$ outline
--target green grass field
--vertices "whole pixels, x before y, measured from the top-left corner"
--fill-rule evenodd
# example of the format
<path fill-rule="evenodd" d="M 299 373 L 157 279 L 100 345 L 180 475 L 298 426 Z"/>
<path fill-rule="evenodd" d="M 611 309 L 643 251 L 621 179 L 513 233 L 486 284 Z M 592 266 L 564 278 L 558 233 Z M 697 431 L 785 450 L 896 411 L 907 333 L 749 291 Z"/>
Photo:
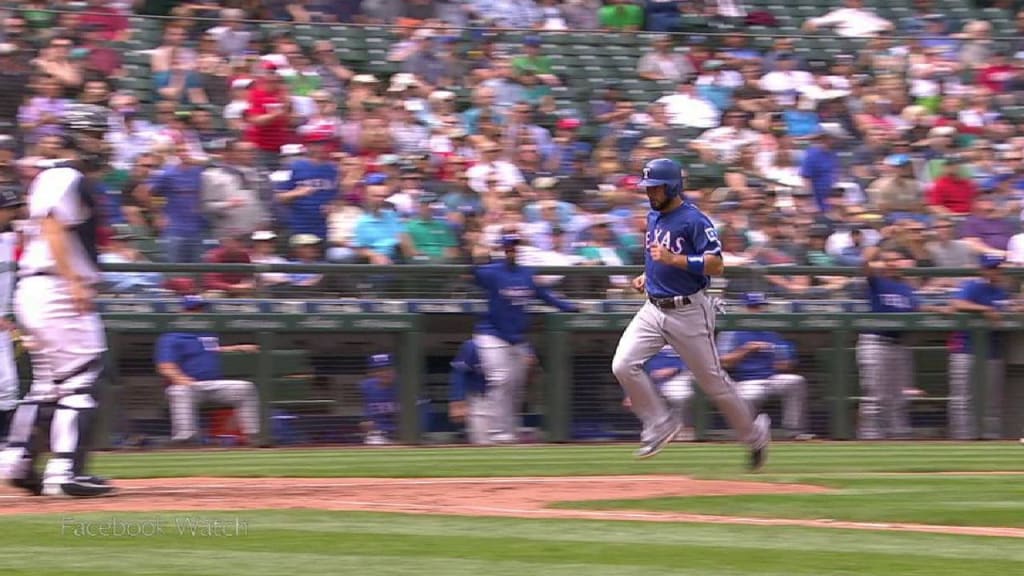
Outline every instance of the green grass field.
<path fill-rule="evenodd" d="M 1011 575 L 1024 573 L 1024 539 L 807 528 L 579 520 L 530 520 L 292 510 L 139 514 L 125 513 L 3 516 L 0 526 L 0 574 L 53 575 L 236 575 L 330 574 L 451 576 L 458 575 L 705 575 L 709 576 L 754 575 Z M 674 445 L 651 461 L 633 462 L 629 446 L 545 446 L 493 449 L 296 450 L 101 454 L 96 457 L 95 471 L 119 478 L 191 476 L 376 477 L 533 476 L 628 474 L 683 474 L 704 478 L 810 483 L 831 487 L 834 493 L 807 495 L 705 497 L 634 500 L 558 504 L 562 507 L 681 511 L 733 515 L 1024 527 L 1024 446 L 1006 443 L 912 443 L 890 444 L 827 443 L 778 445 L 764 474 L 742 474 L 743 450 L 731 445 Z M 152 536 L 89 536 L 75 533 L 82 523 L 103 524 L 113 521 L 139 526 L 159 521 L 166 533 Z M 192 533 L 186 524 L 196 518 L 226 522 L 219 534 Z M 944 472 L 1020 472 L 1006 475 L 937 475 Z"/>

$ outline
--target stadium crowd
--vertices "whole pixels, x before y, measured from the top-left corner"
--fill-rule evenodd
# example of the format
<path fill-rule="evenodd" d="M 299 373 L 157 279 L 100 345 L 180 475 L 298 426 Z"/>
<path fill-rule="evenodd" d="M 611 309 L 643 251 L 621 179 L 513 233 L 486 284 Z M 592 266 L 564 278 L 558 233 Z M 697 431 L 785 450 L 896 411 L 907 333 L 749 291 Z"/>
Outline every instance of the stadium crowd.
<path fill-rule="evenodd" d="M 0 3 L 0 181 L 25 182 L 60 148 L 60 112 L 75 101 L 109 107 L 111 164 L 102 205 L 106 227 L 103 261 L 234 262 L 459 263 L 494 246 L 502 230 L 516 225 L 525 238 L 523 261 L 535 264 L 619 265 L 641 263 L 647 201 L 635 189 L 640 165 L 658 155 L 678 158 L 689 168 L 687 196 L 715 217 L 730 265 L 860 265 L 864 248 L 880 243 L 900 250 L 908 266 L 970 267 L 985 253 L 1023 265 L 1024 129 L 1024 44 L 993 39 L 996 21 L 956 16 L 999 13 L 1013 19 L 1014 2 L 997 2 L 989 11 L 946 13 L 956 1 L 915 0 L 890 21 L 859 0 L 841 0 L 800 21 L 793 37 L 778 33 L 788 16 L 736 0 L 699 1 L 557 0 L 180 2 L 171 0 Z M 252 294 L 257 284 L 315 287 L 322 277 L 314 274 L 212 274 L 202 279 L 204 289 L 232 297 Z M 847 294 L 849 280 L 839 276 L 767 276 L 759 289 L 780 297 L 820 297 Z M 108 273 L 108 290 L 126 294 L 193 288 L 157 274 Z M 637 49 L 635 58 L 583 52 L 561 40 L 578 29 Z M 808 51 L 800 33 L 859 40 L 856 50 Z M 344 59 L 349 34 L 384 61 L 367 68 L 365 53 Z M 568 51 L 597 65 L 583 70 L 564 66 Z M 948 291 L 954 281 L 932 278 L 919 287 L 928 291 Z M 625 288 L 626 278 L 610 277 L 611 288 Z M 1014 22 L 1024 31 L 1024 11 Z"/>

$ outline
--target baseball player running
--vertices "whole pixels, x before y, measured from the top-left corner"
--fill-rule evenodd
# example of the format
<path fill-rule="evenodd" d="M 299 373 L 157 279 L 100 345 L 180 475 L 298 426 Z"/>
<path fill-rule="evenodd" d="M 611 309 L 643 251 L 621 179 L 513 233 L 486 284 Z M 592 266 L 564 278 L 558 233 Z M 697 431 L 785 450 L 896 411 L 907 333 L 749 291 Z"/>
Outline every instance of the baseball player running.
<path fill-rule="evenodd" d="M 970 378 L 975 355 L 972 350 L 972 335 L 967 332 L 956 332 L 951 339 L 951 351 L 949 367 L 950 381 L 949 419 L 950 433 L 953 439 L 963 440 L 974 439 L 978 437 Z M 1003 286 L 1007 279 L 999 268 L 1004 261 L 1002 257 L 994 254 L 985 254 L 980 257 L 983 278 L 964 282 L 952 303 L 953 310 L 958 312 L 979 313 L 994 321 L 998 321 L 1000 314 L 1010 308 L 1010 295 Z M 991 336 L 985 396 L 987 402 L 984 411 L 982 438 L 997 439 L 1001 437 L 1001 416 L 1003 397 L 1004 372 L 1002 335 L 994 331 Z"/>
<path fill-rule="evenodd" d="M 33 376 L 32 388 L 15 413 L 7 449 L 0 453 L 0 475 L 20 486 L 52 496 L 90 497 L 110 495 L 114 488 L 101 479 L 83 474 L 96 406 L 94 388 L 102 372 L 106 342 L 102 322 L 94 307 L 92 286 L 99 280 L 96 237 L 98 225 L 97 194 L 99 183 L 98 178 L 107 163 L 107 152 L 103 137 L 108 128 L 109 110 L 93 105 L 77 105 L 66 110 L 62 118 L 65 134 L 60 157 L 65 161 L 40 173 L 30 185 L 24 251 L 20 260 L 19 280 L 15 293 L 16 317 L 31 345 L 30 352 Z M 41 489 L 37 486 L 32 453 L 27 448 L 38 417 L 50 415 L 50 458 L 44 470 Z"/>
<path fill-rule="evenodd" d="M 11 222 L 17 218 L 24 204 L 18 186 L 9 184 L 0 184 L 0 331 L 7 333 L 0 335 L 0 443 L 6 441 L 10 424 L 19 396 L 19 383 L 12 336 L 15 326 L 6 319 L 11 312 L 11 302 L 14 286 L 15 252 L 18 241 L 17 234 L 11 228 Z"/>
<path fill-rule="evenodd" d="M 786 372 L 791 369 L 795 359 L 792 345 L 776 332 L 766 331 L 735 331 L 721 333 L 717 341 L 722 363 L 737 384 L 741 396 L 748 401 L 754 410 L 770 395 L 782 396 L 783 412 L 783 425 L 788 439 L 808 439 L 805 428 L 806 382 L 804 376 Z M 763 293 L 746 293 L 745 302 L 748 314 L 759 312 L 768 301 Z"/>
<path fill-rule="evenodd" d="M 259 401 L 256 386 L 251 381 L 223 379 L 220 354 L 224 352 L 259 352 L 259 346 L 250 344 L 222 346 L 214 333 L 171 332 L 161 335 L 155 344 L 155 361 L 158 373 L 168 381 L 166 392 L 169 402 L 172 424 L 172 442 L 178 444 L 190 444 L 197 441 L 196 405 L 206 400 L 213 400 L 232 405 L 235 409 L 239 426 L 247 442 L 253 442 L 259 432 Z M 208 304 L 202 297 L 192 295 L 184 297 L 182 307 L 184 311 L 195 313 L 206 309 Z"/>
<path fill-rule="evenodd" d="M 647 221 L 645 273 L 633 280 L 634 290 L 646 292 L 647 300 L 624 331 L 613 359 L 612 370 L 631 402 L 632 409 L 643 423 L 642 446 L 634 453 L 637 458 L 648 458 L 655 455 L 676 436 L 682 426 L 678 417 L 671 413 L 643 368 L 645 362 L 667 344 L 677 351 L 690 369 L 696 382 L 724 415 L 729 424 L 750 450 L 749 468 L 756 470 L 764 465 L 770 440 L 770 418 L 762 413 L 755 419 L 749 407 L 721 366 L 714 339 L 716 310 L 713 300 L 704 293 L 712 276 L 722 275 L 724 268 L 718 236 L 709 218 L 683 197 L 682 167 L 673 160 L 662 158 L 649 161 L 644 167 L 640 187 L 645 189 L 651 208 Z"/>
<path fill-rule="evenodd" d="M 893 331 L 874 332 L 859 335 L 856 352 L 860 371 L 860 383 L 863 399 L 859 406 L 858 438 L 868 440 L 906 438 L 911 432 L 904 390 L 911 386 L 913 375 L 913 357 L 910 349 L 903 344 L 903 333 Z M 905 257 L 900 251 L 872 247 L 865 251 L 864 266 L 867 283 L 868 299 L 873 313 L 908 313 L 916 311 L 941 311 L 940 308 L 922 305 L 912 286 L 902 276 Z"/>
<path fill-rule="evenodd" d="M 499 261 L 474 267 L 473 273 L 476 283 L 486 292 L 488 303 L 487 310 L 474 329 L 474 341 L 487 384 L 486 401 L 482 403 L 480 417 L 488 422 L 488 429 L 492 442 L 511 443 L 517 441 L 517 426 L 516 400 L 521 397 L 519 391 L 524 389 L 530 365 L 531 351 L 524 334 L 529 324 L 529 317 L 526 307 L 534 297 L 565 312 L 576 312 L 578 307 L 558 298 L 545 288 L 536 285 L 532 269 L 518 264 L 516 255 L 520 240 L 517 233 L 504 233 L 501 240 L 505 258 Z"/>

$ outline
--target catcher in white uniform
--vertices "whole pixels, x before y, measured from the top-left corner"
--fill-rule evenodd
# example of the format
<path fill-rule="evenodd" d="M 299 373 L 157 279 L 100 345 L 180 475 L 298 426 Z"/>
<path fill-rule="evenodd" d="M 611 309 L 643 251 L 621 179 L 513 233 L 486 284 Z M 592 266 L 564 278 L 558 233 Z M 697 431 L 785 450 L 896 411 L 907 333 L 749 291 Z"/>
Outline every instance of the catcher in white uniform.
<path fill-rule="evenodd" d="M 19 278 L 14 300 L 17 320 L 29 344 L 33 381 L 28 394 L 20 403 L 13 419 L 7 448 L 0 455 L 0 475 L 18 487 L 49 496 L 92 497 L 110 495 L 114 489 L 102 479 L 83 474 L 96 410 L 95 386 L 102 373 L 106 343 L 103 325 L 94 305 L 93 287 L 99 279 L 96 238 L 98 224 L 97 195 L 101 192 L 97 181 L 107 162 L 103 137 L 108 129 L 109 110 L 94 105 L 75 105 L 66 110 L 62 118 L 65 132 L 60 163 L 41 172 L 31 183 L 28 194 L 28 218 L 24 230 L 25 249 L 19 262 Z M 34 453 L 30 445 L 37 422 L 41 427 L 49 421 L 51 454 L 40 481 L 34 466 Z"/>

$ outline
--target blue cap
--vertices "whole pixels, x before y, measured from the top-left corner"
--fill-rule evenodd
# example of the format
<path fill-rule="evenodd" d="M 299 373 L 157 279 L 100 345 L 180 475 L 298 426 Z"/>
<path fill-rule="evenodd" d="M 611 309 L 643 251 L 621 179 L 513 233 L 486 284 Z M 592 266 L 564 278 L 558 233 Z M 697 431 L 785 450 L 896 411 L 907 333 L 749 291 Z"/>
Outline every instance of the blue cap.
<path fill-rule="evenodd" d="M 375 354 L 369 357 L 368 364 L 370 369 L 379 369 L 393 366 L 392 359 L 390 354 L 383 353 L 381 354 Z"/>
<path fill-rule="evenodd" d="M 187 295 L 183 297 L 181 305 L 184 310 L 194 310 L 204 308 L 209 304 L 202 296 L 196 295 Z"/>
<path fill-rule="evenodd" d="M 507 248 L 519 244 L 521 239 L 519 235 L 515 233 L 506 233 L 502 235 L 501 240 L 502 246 Z"/>
<path fill-rule="evenodd" d="M 983 269 L 994 269 L 999 267 L 1005 260 L 1001 255 L 986 253 L 980 256 L 980 264 Z"/>
<path fill-rule="evenodd" d="M 542 41 L 540 37 L 535 35 L 531 35 L 524 38 L 524 45 L 533 47 L 537 47 L 541 45 Z"/>
<path fill-rule="evenodd" d="M 386 174 L 380 173 L 369 173 L 364 178 L 364 185 L 380 185 L 386 183 L 388 178 Z"/>
<path fill-rule="evenodd" d="M 904 166 L 910 163 L 910 159 L 909 155 L 905 154 L 892 154 L 885 159 L 885 163 L 890 166 L 896 166 L 894 167 Z"/>
<path fill-rule="evenodd" d="M 744 295 L 744 299 L 746 306 L 751 307 L 766 305 L 768 302 L 766 295 L 762 292 L 749 292 Z"/>

